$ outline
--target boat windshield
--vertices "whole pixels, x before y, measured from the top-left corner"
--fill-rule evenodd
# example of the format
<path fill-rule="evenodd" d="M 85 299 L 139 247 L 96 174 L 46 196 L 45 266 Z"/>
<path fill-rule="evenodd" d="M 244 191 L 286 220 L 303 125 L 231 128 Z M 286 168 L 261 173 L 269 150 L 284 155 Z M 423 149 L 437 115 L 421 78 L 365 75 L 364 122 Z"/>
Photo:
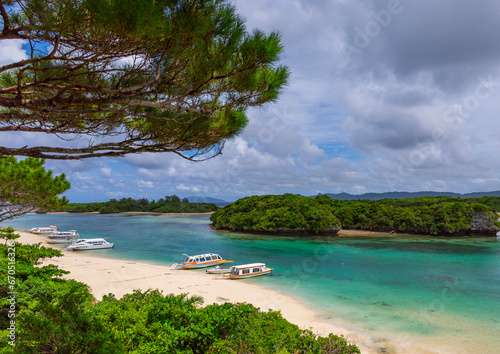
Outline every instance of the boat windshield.
<path fill-rule="evenodd" d="M 233 267 L 231 269 L 231 274 L 234 275 L 238 275 L 239 273 L 239 268 Z"/>

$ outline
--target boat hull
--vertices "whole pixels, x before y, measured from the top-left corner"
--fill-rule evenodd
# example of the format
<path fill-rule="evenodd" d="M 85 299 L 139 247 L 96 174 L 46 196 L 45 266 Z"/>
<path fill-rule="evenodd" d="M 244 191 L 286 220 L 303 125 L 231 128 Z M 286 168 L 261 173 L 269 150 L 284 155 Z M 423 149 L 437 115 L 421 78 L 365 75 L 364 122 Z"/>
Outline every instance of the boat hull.
<path fill-rule="evenodd" d="M 72 250 L 75 251 L 94 250 L 99 249 L 107 249 L 114 248 L 114 244 L 108 244 L 110 245 L 93 246 L 89 245 L 75 246 L 77 247 L 68 246 L 67 248 Z"/>
<path fill-rule="evenodd" d="M 70 237 L 66 238 L 51 238 L 47 239 L 47 243 L 52 244 L 60 244 L 71 243 L 78 237 Z"/>
<path fill-rule="evenodd" d="M 231 268 L 230 267 L 226 268 L 222 268 L 218 266 L 217 267 L 208 269 L 207 268 L 206 273 L 213 274 L 226 274 L 230 272 L 231 270 Z"/>

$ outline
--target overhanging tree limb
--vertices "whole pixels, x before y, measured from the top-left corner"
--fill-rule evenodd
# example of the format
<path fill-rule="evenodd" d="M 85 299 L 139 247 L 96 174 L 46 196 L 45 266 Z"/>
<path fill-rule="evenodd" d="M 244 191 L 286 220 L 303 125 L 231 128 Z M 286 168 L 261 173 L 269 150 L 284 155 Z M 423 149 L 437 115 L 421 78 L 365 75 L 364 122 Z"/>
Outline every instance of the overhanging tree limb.
<path fill-rule="evenodd" d="M 0 132 L 29 132 L 33 134 L 74 134 L 78 136 L 93 136 L 92 144 L 85 148 L 60 146 L 0 146 L 0 154 L 7 154 L 62 159 L 114 156 L 144 152 L 173 152 L 191 160 L 203 153 L 219 154 L 224 141 L 240 133 L 247 123 L 246 107 L 261 106 L 277 99 L 289 76 L 288 68 L 277 65 L 282 49 L 278 32 L 267 34 L 257 30 L 250 34 L 245 30 L 244 23 L 227 0 L 166 0 L 152 2 L 148 0 L 71 1 L 67 0 L 19 0 L 0 3 L 3 25 L 0 40 L 28 39 L 31 49 L 30 58 L 0 67 Z M 105 139 L 110 135 L 121 136 L 123 140 L 111 144 Z"/>

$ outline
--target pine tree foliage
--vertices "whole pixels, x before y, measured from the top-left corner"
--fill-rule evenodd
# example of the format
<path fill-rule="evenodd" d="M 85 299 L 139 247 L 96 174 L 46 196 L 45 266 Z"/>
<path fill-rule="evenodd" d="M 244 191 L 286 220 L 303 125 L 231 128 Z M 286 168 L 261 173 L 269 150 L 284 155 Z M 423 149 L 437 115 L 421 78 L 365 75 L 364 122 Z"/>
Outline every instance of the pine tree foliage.
<path fill-rule="evenodd" d="M 226 140 L 239 134 L 247 123 L 245 109 L 276 100 L 289 76 L 288 69 L 277 64 L 283 49 L 278 32 L 247 31 L 243 21 L 228 0 L 1 0 L 0 5 L 0 41 L 25 40 L 31 49 L 28 58 L 0 67 L 0 132 L 46 133 L 62 138 L 44 146 L 0 146 L 0 155 L 17 155 L 56 159 L 76 159 L 104 156 L 122 156 L 129 153 L 152 152 L 172 152 L 192 160 L 210 158 L 220 153 Z M 63 141 L 86 137 L 71 145 Z"/>
<path fill-rule="evenodd" d="M 66 179 L 66 175 L 53 176 L 52 171 L 45 170 L 43 166 L 44 159 L 27 158 L 21 161 L 17 161 L 13 156 L 8 156 L 0 159 L 0 222 L 13 217 L 18 216 L 41 209 L 56 209 L 61 207 L 67 203 L 66 197 L 59 198 L 58 195 L 70 188 L 70 184 Z"/>

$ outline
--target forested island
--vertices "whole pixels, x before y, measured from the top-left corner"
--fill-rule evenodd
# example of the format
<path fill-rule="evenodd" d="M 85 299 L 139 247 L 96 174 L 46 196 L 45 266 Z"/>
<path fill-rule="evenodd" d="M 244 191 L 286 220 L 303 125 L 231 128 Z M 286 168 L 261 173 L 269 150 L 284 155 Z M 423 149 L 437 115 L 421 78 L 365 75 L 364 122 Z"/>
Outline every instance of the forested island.
<path fill-rule="evenodd" d="M 232 204 L 218 209 L 210 218 L 214 228 L 245 232 L 279 234 L 322 235 L 335 234 L 341 229 L 341 222 L 332 212 L 328 205 L 320 203 L 319 199 L 290 194 L 274 195 L 254 196 L 241 199 Z"/>
<path fill-rule="evenodd" d="M 364 200 L 337 200 L 324 195 L 314 197 L 286 194 L 284 195 L 274 195 L 254 196 L 241 199 L 236 202 L 218 210 L 210 217 L 213 228 L 241 232 L 271 234 L 319 235 L 334 234 L 341 229 L 406 233 L 430 235 L 463 236 L 494 236 L 500 229 L 497 212 L 500 205 L 500 197 L 475 198 L 427 197 L 404 199 L 385 199 L 376 201 Z"/>
<path fill-rule="evenodd" d="M 181 200 L 177 195 L 167 196 L 158 200 L 150 201 L 144 198 L 136 200 L 132 198 L 112 199 L 107 202 L 81 203 L 69 203 L 55 211 L 62 212 L 77 213 L 94 212 L 98 212 L 103 214 L 108 213 L 137 212 L 166 213 L 198 213 L 213 212 L 218 208 L 215 204 L 209 203 L 191 203 L 185 198 Z"/>

